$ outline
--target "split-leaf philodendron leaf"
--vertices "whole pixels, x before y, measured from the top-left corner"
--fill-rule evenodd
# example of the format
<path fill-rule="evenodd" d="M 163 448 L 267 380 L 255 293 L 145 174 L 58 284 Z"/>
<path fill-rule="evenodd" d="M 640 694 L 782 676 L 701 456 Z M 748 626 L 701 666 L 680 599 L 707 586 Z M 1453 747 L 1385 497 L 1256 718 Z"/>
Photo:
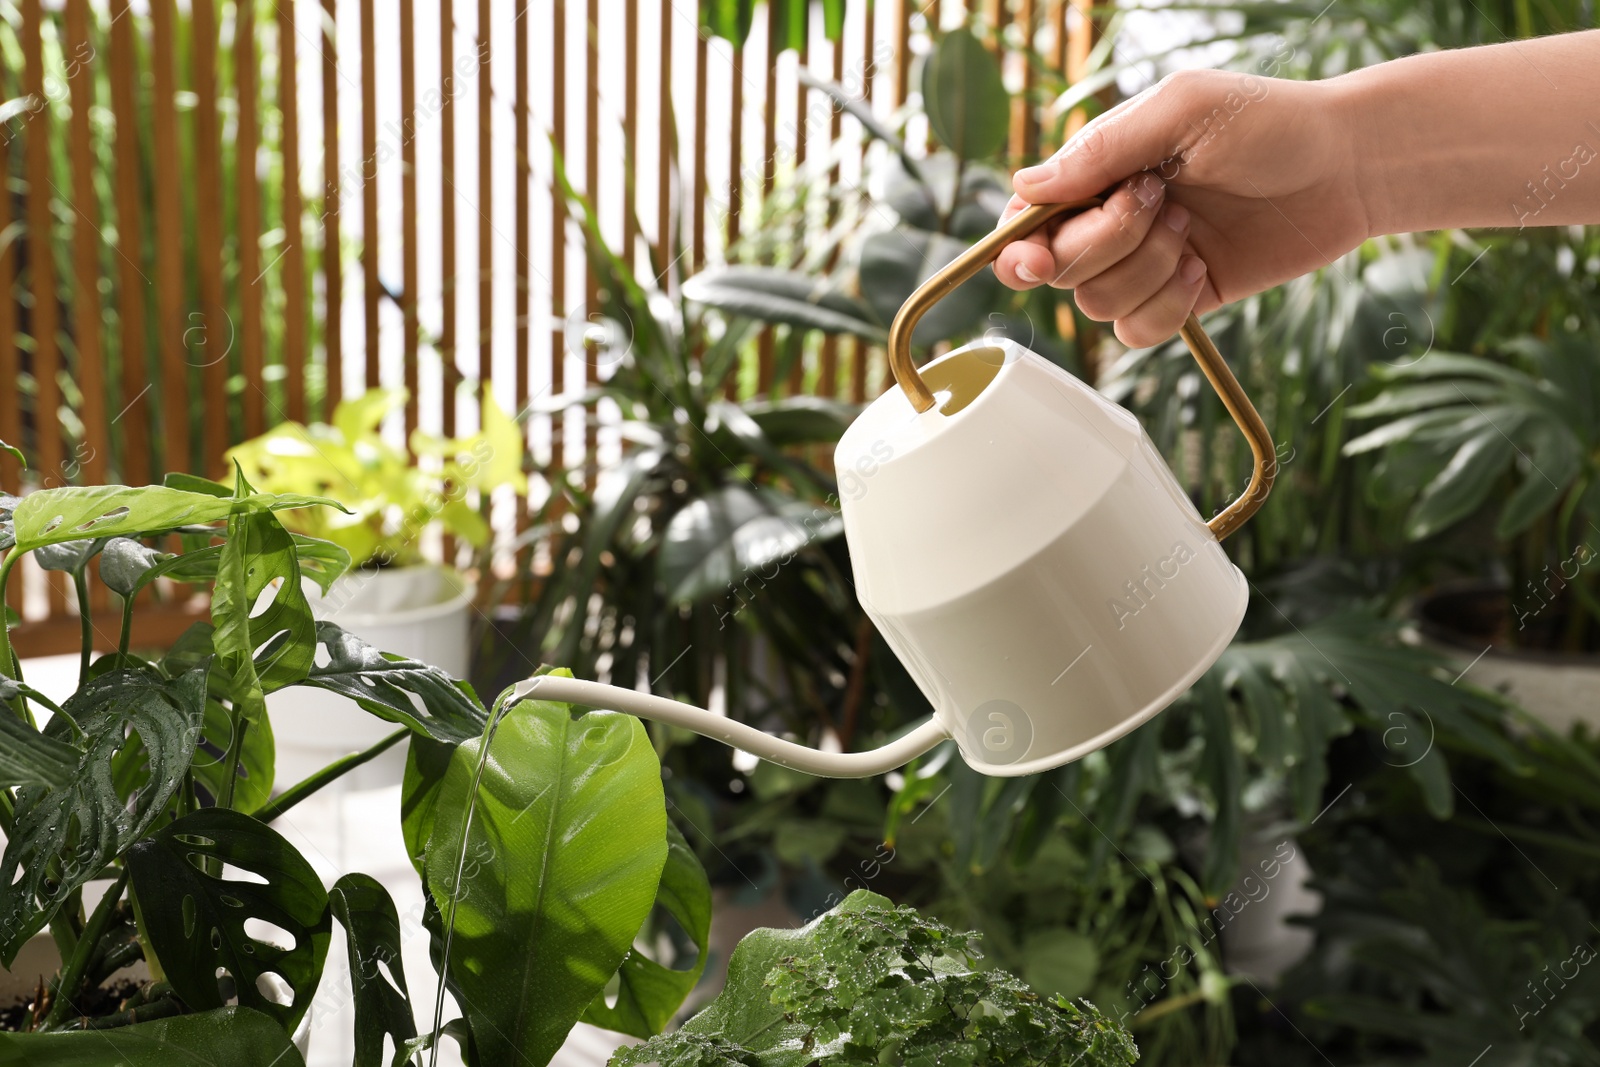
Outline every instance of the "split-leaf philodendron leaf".
<path fill-rule="evenodd" d="M 303 683 L 345 696 L 380 718 L 408 727 L 419 735 L 456 744 L 480 736 L 488 717 L 470 686 L 421 661 L 385 653 L 333 623 L 319 620 L 315 625 L 315 642 L 326 650 L 328 661 L 325 665 L 312 665 Z"/>
<path fill-rule="evenodd" d="M 145 931 L 169 983 L 188 1006 L 204 1010 L 223 1006 L 228 996 L 219 983 L 219 969 L 229 975 L 239 1003 L 268 1015 L 291 1032 L 308 1009 L 320 977 L 331 935 L 329 899 L 316 873 L 302 855 L 276 831 L 248 816 L 226 808 L 205 808 L 178 819 L 132 847 L 126 856 Z M 268 995 L 258 983 L 268 974 L 277 975 L 292 991 L 287 1005 Z M 278 928 L 267 940 L 247 932 L 246 923 L 253 918 Z M 247 873 L 230 876 L 226 867 Z"/>
<path fill-rule="evenodd" d="M 403 970 L 399 918 L 393 900 L 381 884 L 369 875 L 354 873 L 341 876 L 328 893 L 333 914 L 345 932 L 355 1013 L 355 1040 L 354 1067 L 403 1067 L 405 1046 L 418 1036 Z M 392 1037 L 395 1052 L 392 1064 L 383 1063 L 384 1035 Z"/>
<path fill-rule="evenodd" d="M 267 1016 L 245 1007 L 228 1007 L 120 1027 L 107 1031 L 0 1034 L 0 1062 L 35 1067 L 82 1067 L 93 1064 L 121 1067 L 304 1067 L 304 1061 L 283 1028 Z"/>
<path fill-rule="evenodd" d="M 205 697 L 205 672 L 196 670 L 169 681 L 138 671 L 116 670 L 85 683 L 63 707 L 63 712 L 44 729 L 46 737 L 67 744 L 72 720 L 81 734 L 78 760 L 69 782 L 56 787 L 31 786 L 18 791 L 13 828 L 0 864 L 0 935 L 3 939 L 3 961 L 9 965 L 23 942 L 46 924 L 63 901 L 147 831 L 181 784 L 200 732 Z M 125 744 L 130 731 L 137 734 L 147 753 L 149 773 L 142 786 L 130 796 L 119 795 L 114 781 L 111 758 Z"/>

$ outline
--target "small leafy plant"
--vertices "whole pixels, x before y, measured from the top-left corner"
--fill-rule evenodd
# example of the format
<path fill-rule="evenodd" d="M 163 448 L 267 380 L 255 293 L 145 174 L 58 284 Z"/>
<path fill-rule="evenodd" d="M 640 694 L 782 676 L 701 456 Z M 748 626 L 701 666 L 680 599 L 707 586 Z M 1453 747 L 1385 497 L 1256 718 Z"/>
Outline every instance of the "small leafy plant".
<path fill-rule="evenodd" d="M 289 529 L 339 545 L 358 567 L 415 563 L 421 560 L 419 541 L 423 528 L 436 522 L 448 533 L 478 548 L 490 539 L 488 520 L 466 497 L 472 490 L 485 497 L 504 486 L 524 495 L 528 487 L 522 470 L 523 442 L 516 423 L 503 412 L 486 386 L 482 399 L 483 430 L 465 438 L 444 438 L 416 431 L 410 436 L 410 454 L 385 438 L 380 429 L 386 418 L 406 405 L 407 391 L 377 387 L 337 405 L 331 424 L 282 423 L 260 436 L 234 447 L 226 454 L 250 482 L 267 492 L 315 494 L 329 497 L 344 506 L 340 510 L 306 509 L 284 516 Z"/>
<path fill-rule="evenodd" d="M 713 1003 L 678 1030 L 615 1054 L 610 1067 L 778 1067 L 814 1065 L 1030 1065 L 1083 1064 L 1087 1067 L 1124 1067 L 1138 1062 L 1133 1039 L 1086 1001 L 1080 1007 L 1060 997 L 1041 996 L 1006 971 L 983 968 L 975 934 L 958 932 L 866 890 L 857 890 L 831 911 L 800 930 L 758 930 L 743 940 L 730 958 L 728 984 Z"/>
<path fill-rule="evenodd" d="M 697 859 L 667 820 L 660 765 L 639 721 L 620 714 L 503 698 L 490 713 L 469 686 L 422 662 L 384 653 L 311 614 L 301 577 L 326 586 L 351 564 L 344 548 L 288 530 L 279 515 L 333 504 L 313 495 L 257 492 L 241 472 L 232 487 L 181 475 L 160 486 L 67 487 L 0 499 L 0 591 L 24 554 L 73 579 L 86 637 L 77 692 L 58 705 L 25 683 L 6 626 L 0 636 L 0 960 L 9 968 L 26 942 L 48 930 L 62 962 L 14 1023 L 23 1033 L 0 1035 L 0 1060 L 43 1064 L 102 1062 L 108 1047 L 129 1067 L 196 1061 L 255 1067 L 301 1064 L 291 1039 L 305 1024 L 338 925 L 351 963 L 357 1067 L 421 1063 L 442 1034 L 456 1038 L 468 1064 L 549 1063 L 578 1019 L 642 1037 L 659 1032 L 697 981 L 706 959 L 711 889 Z M 326 888 L 307 859 L 270 823 L 348 771 L 402 741 L 410 745 L 399 822 L 426 896 L 421 919 L 462 1017 L 440 1018 L 441 992 L 414 1005 L 400 956 L 407 931 L 385 886 L 366 874 L 348 873 Z M 332 690 L 399 728 L 381 741 L 274 793 L 274 748 L 265 697 L 294 685 Z M 209 615 L 157 656 L 137 653 L 132 606 L 143 588 L 160 579 L 211 587 Z M 101 582 L 124 600 L 116 650 L 94 655 L 93 597 L 82 595 L 96 561 Z M 148 975 L 109 989 L 106 980 L 142 960 Z M 96 905 L 85 899 L 89 882 L 111 883 Z M 677 947 L 642 953 L 634 942 Z"/>

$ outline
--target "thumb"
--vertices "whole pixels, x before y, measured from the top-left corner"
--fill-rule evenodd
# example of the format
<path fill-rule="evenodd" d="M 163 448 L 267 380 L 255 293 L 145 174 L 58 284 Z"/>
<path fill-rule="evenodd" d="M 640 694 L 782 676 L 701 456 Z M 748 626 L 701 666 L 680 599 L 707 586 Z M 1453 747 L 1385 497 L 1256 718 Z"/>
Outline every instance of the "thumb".
<path fill-rule="evenodd" d="M 1176 130 L 1182 126 L 1181 109 L 1169 78 L 1093 119 L 1050 158 L 1037 165 L 1017 171 L 1012 178 L 1017 196 L 1031 204 L 1066 202 L 1101 195 L 1122 180 L 1140 172 L 1157 167 L 1180 150 Z"/>

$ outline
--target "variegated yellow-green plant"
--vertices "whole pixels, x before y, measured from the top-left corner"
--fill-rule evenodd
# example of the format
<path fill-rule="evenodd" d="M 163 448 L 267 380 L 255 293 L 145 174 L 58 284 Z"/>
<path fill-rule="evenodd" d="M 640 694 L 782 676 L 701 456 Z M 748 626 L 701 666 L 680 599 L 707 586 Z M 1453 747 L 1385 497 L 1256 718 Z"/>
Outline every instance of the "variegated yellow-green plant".
<path fill-rule="evenodd" d="M 382 433 L 383 422 L 405 405 L 408 395 L 405 389 L 377 388 L 338 404 L 330 423 L 284 423 L 226 453 L 251 483 L 270 493 L 306 492 L 338 500 L 348 510 L 306 509 L 285 520 L 294 531 L 335 543 L 349 553 L 356 567 L 417 562 L 421 532 L 433 524 L 478 548 L 487 543 L 491 531 L 478 503 L 500 489 L 524 495 L 528 486 L 522 467 L 524 443 L 518 424 L 503 411 L 485 386 L 480 432 L 452 439 L 414 430 L 408 452 Z"/>

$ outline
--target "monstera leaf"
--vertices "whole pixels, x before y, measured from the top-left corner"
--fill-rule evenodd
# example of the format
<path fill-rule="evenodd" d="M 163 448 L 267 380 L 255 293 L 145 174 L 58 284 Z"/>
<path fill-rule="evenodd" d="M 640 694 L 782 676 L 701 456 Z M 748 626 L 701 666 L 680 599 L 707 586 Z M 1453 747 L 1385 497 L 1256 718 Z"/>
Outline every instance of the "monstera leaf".
<path fill-rule="evenodd" d="M 223 1007 L 228 995 L 218 982 L 221 971 L 232 977 L 233 992 L 241 1005 L 269 1015 L 290 1032 L 308 1009 L 322 971 L 332 929 L 328 896 L 311 865 L 279 833 L 245 814 L 223 808 L 206 808 L 172 822 L 129 850 L 127 860 L 145 931 L 170 984 L 187 1005 L 202 1010 Z M 292 990 L 288 1004 L 279 1003 L 262 989 L 263 975 L 275 974 Z M 275 929 L 253 933 L 248 927 L 253 921 Z"/>
<path fill-rule="evenodd" d="M 282 1027 L 267 1016 L 244 1007 L 229 1007 L 120 1027 L 111 1032 L 0 1034 L 0 1054 L 11 1053 L 18 1059 L 0 1055 L 0 1061 L 34 1067 L 83 1067 L 92 1063 L 118 1067 L 304 1067 L 304 1061 Z"/>
<path fill-rule="evenodd" d="M 214 627 L 212 642 L 216 655 L 215 669 L 231 680 L 231 690 L 247 722 L 253 723 L 264 709 L 264 695 L 303 680 L 312 665 L 314 654 L 314 622 L 304 589 L 293 538 L 271 512 L 245 512 L 228 517 L 228 539 L 221 547 L 211 609 Z M 256 607 L 270 589 L 271 597 L 264 607 Z M 240 478 L 241 496 L 249 486 Z"/>
<path fill-rule="evenodd" d="M 513 706 L 499 724 L 486 753 L 479 739 L 457 747 L 441 786 L 425 863 L 426 886 L 441 912 L 449 945 L 448 970 L 484 1063 L 548 1064 L 572 1027 L 622 963 L 655 900 L 667 852 L 665 804 L 658 761 L 641 724 L 629 716 L 600 711 L 575 716 L 565 704 L 530 701 Z M 517 862 L 516 857 L 540 857 L 540 862 Z"/>
<path fill-rule="evenodd" d="M 47 923 L 63 901 L 145 833 L 181 784 L 199 735 L 205 696 L 205 672 L 194 670 L 170 682 L 138 671 L 116 670 L 85 682 L 45 729 L 45 736 L 62 743 L 74 728 L 80 736 L 78 761 L 69 781 L 59 786 L 28 786 L 18 792 L 14 823 L 0 866 L 0 936 L 4 937 L 3 960 L 9 965 L 23 942 Z M 113 773 L 113 757 L 128 741 L 129 732 L 136 734 L 147 753 L 148 773 L 142 786 L 126 797 L 118 792 Z"/>
<path fill-rule="evenodd" d="M 676 827 L 668 823 L 668 855 L 657 892 L 656 906 L 672 917 L 693 942 L 697 953 L 687 967 L 668 967 L 631 948 L 618 971 L 618 989 L 614 1004 L 607 1004 L 607 996 L 598 997 L 583 1014 L 583 1021 L 638 1037 L 647 1037 L 663 1032 L 699 980 L 707 961 L 712 904 L 709 880 L 697 857 Z"/>
<path fill-rule="evenodd" d="M 378 717 L 405 726 L 425 737 L 456 743 L 479 737 L 488 717 L 469 684 L 453 680 L 447 673 L 420 661 L 382 652 L 329 621 L 315 623 L 316 643 L 325 649 L 329 660 L 325 665 L 313 665 L 303 683 L 343 695 Z"/>
<path fill-rule="evenodd" d="M 343 508 L 332 499 L 301 494 L 247 494 L 238 498 L 220 498 L 210 494 L 156 486 L 131 487 L 114 485 L 47 489 L 28 494 L 16 506 L 14 516 L 16 547 L 26 551 L 52 544 L 89 538 L 130 537 L 165 531 L 184 525 L 215 522 L 237 513 L 259 513 L 321 505 Z"/>
<path fill-rule="evenodd" d="M 403 970 L 399 921 L 393 900 L 381 884 L 369 876 L 360 873 L 343 875 L 330 890 L 329 899 L 335 917 L 345 931 L 355 1007 L 355 1042 L 354 1067 L 391 1067 L 383 1062 L 384 1036 L 392 1038 L 395 1055 L 392 1067 L 405 1063 L 403 1049 L 417 1034 Z"/>

